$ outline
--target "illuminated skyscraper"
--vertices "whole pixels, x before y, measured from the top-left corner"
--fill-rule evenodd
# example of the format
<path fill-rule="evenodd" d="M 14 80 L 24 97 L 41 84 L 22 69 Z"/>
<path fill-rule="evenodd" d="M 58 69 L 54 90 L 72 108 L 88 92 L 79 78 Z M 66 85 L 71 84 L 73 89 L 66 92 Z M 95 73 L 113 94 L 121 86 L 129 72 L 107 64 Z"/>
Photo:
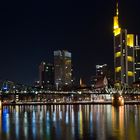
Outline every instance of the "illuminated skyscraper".
<path fill-rule="evenodd" d="M 118 2 L 117 4 L 116 11 L 116 15 L 114 17 L 114 25 L 113 29 L 114 35 L 114 67 L 115 75 L 114 79 L 115 83 L 116 86 L 125 85 L 131 85 L 135 80 L 135 76 L 134 71 L 135 73 L 135 69 L 134 60 L 135 62 L 134 55 L 134 45 L 135 47 L 134 35 L 132 34 L 128 34 L 126 29 L 121 29 L 121 27 L 119 25 L 119 17 Z"/>
<path fill-rule="evenodd" d="M 71 85 L 72 78 L 71 63 L 71 53 L 67 51 L 63 50 L 62 51 L 60 50 L 56 51 L 54 51 L 54 67 L 55 73 L 54 71 L 55 75 L 55 84 L 57 89 L 58 89 L 64 86 L 68 86 Z"/>
<path fill-rule="evenodd" d="M 136 83 L 138 81 L 140 81 L 140 47 L 138 43 L 138 36 L 136 36 L 136 40 L 135 53 L 135 79 Z"/>

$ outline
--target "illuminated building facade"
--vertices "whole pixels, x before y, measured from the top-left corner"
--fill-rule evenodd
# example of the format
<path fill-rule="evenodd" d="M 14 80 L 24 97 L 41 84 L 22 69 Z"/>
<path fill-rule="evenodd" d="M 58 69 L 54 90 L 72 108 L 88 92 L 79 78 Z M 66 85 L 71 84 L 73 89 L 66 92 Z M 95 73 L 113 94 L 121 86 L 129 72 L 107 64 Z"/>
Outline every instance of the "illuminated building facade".
<path fill-rule="evenodd" d="M 135 79 L 136 83 L 138 81 L 140 81 L 140 46 L 138 44 L 138 36 L 136 36 L 136 40 L 135 53 Z"/>
<path fill-rule="evenodd" d="M 135 46 L 134 35 L 132 34 L 128 34 L 126 29 L 121 29 L 119 25 L 118 15 L 119 15 L 118 7 L 118 3 L 117 6 L 116 15 L 114 17 L 114 25 L 113 29 L 114 31 L 114 67 L 115 75 L 114 79 L 115 83 L 116 86 L 125 85 L 131 85 L 135 80 L 135 73 L 134 75 L 135 70 L 135 66 L 134 51 Z"/>
<path fill-rule="evenodd" d="M 59 51 L 54 51 L 54 67 L 55 83 L 56 89 L 59 89 L 65 86 L 70 86 L 72 81 L 72 76 L 71 61 L 71 53 L 65 50 L 57 50 Z"/>
<path fill-rule="evenodd" d="M 50 89 L 52 89 L 54 85 L 54 66 L 51 64 L 43 62 L 42 61 L 39 67 L 39 79 L 40 87 Z"/>

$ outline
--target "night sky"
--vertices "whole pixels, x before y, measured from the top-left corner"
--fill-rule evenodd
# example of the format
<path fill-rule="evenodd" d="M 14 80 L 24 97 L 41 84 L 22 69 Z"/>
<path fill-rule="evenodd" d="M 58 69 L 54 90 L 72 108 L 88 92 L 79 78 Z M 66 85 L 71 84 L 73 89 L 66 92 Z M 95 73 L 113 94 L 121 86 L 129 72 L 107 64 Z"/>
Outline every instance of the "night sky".
<path fill-rule="evenodd" d="M 71 1 L 48 0 L 42 1 L 38 0 L 26 1 L 8 1 L 0 2 L 0 71 L 0 79 L 6 79 L 20 83 L 31 84 L 36 80 L 38 80 L 38 66 L 41 61 L 53 62 L 53 50 L 64 49 L 72 52 L 72 59 L 74 74 L 77 79 L 81 76 L 87 83 L 89 80 L 91 75 L 95 75 L 95 65 L 100 64 L 107 63 L 111 67 L 113 67 L 113 36 L 112 31 L 113 27 L 113 16 L 115 13 L 115 0 L 95 0 L 87 1 L 89 0 Z M 140 4 L 139 0 L 124 0 L 119 2 L 119 6 L 120 22 L 122 27 L 128 29 L 128 32 L 133 33 L 140 35 Z"/>

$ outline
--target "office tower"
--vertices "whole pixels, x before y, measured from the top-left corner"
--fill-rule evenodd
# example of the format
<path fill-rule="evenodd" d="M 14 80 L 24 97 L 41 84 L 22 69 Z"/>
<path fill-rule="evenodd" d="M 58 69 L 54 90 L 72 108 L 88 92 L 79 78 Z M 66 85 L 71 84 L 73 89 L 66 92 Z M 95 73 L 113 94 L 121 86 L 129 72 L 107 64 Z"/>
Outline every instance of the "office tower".
<path fill-rule="evenodd" d="M 115 86 L 117 86 L 126 85 L 126 86 L 130 85 L 134 82 L 135 78 L 134 71 L 135 71 L 134 60 L 134 45 L 135 47 L 134 40 L 134 35 L 132 34 L 128 34 L 126 29 L 122 29 L 119 25 L 119 15 L 118 4 L 117 2 L 116 15 L 114 17 L 114 28 L 113 26 L 114 32 L 113 30 L 114 34 L 114 69 L 115 73 L 114 76 Z"/>
<path fill-rule="evenodd" d="M 108 69 L 107 64 L 102 64 L 104 65 L 96 65 L 96 76 L 106 75 L 107 77 Z"/>
<path fill-rule="evenodd" d="M 54 71 L 55 75 L 54 73 L 55 77 L 55 83 L 56 89 L 60 89 L 65 86 L 70 86 L 72 81 L 72 77 L 71 62 L 71 53 L 65 50 L 57 50 L 59 51 L 54 51 L 54 67 L 55 73 Z"/>
<path fill-rule="evenodd" d="M 42 61 L 39 67 L 39 79 L 40 87 L 50 89 L 52 89 L 54 84 L 54 66 L 51 64 L 43 62 Z"/>
<path fill-rule="evenodd" d="M 111 83 L 113 83 L 111 70 L 109 68 L 107 64 L 104 64 L 100 65 L 96 65 L 96 75 L 91 78 L 92 86 L 96 88 L 104 88 L 108 86 L 109 84 L 109 86 L 113 84 Z"/>
<path fill-rule="evenodd" d="M 49 63 L 46 64 L 45 73 L 45 77 L 46 85 L 47 89 L 52 89 L 54 86 L 54 65 Z"/>
<path fill-rule="evenodd" d="M 136 83 L 138 81 L 140 81 L 140 47 L 138 43 L 138 36 L 136 36 L 136 40 L 135 53 L 135 79 Z"/>
<path fill-rule="evenodd" d="M 41 62 L 41 64 L 39 66 L 39 83 L 40 87 L 44 88 L 45 84 L 45 71 L 46 63 L 45 62 Z"/>

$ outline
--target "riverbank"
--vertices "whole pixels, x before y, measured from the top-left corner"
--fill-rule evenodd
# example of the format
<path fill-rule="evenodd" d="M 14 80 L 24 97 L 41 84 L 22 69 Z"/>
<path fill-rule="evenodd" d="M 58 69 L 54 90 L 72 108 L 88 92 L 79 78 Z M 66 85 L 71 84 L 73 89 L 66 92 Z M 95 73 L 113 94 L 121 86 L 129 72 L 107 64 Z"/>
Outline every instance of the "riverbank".
<path fill-rule="evenodd" d="M 3 106 L 7 106 L 22 105 L 95 105 L 93 104 L 103 105 L 112 104 L 112 102 L 110 101 L 88 101 L 86 102 L 24 102 L 10 103 L 2 103 Z M 127 105 L 131 104 L 130 105 L 140 104 L 140 101 L 125 101 L 124 104 L 129 104 Z"/>

